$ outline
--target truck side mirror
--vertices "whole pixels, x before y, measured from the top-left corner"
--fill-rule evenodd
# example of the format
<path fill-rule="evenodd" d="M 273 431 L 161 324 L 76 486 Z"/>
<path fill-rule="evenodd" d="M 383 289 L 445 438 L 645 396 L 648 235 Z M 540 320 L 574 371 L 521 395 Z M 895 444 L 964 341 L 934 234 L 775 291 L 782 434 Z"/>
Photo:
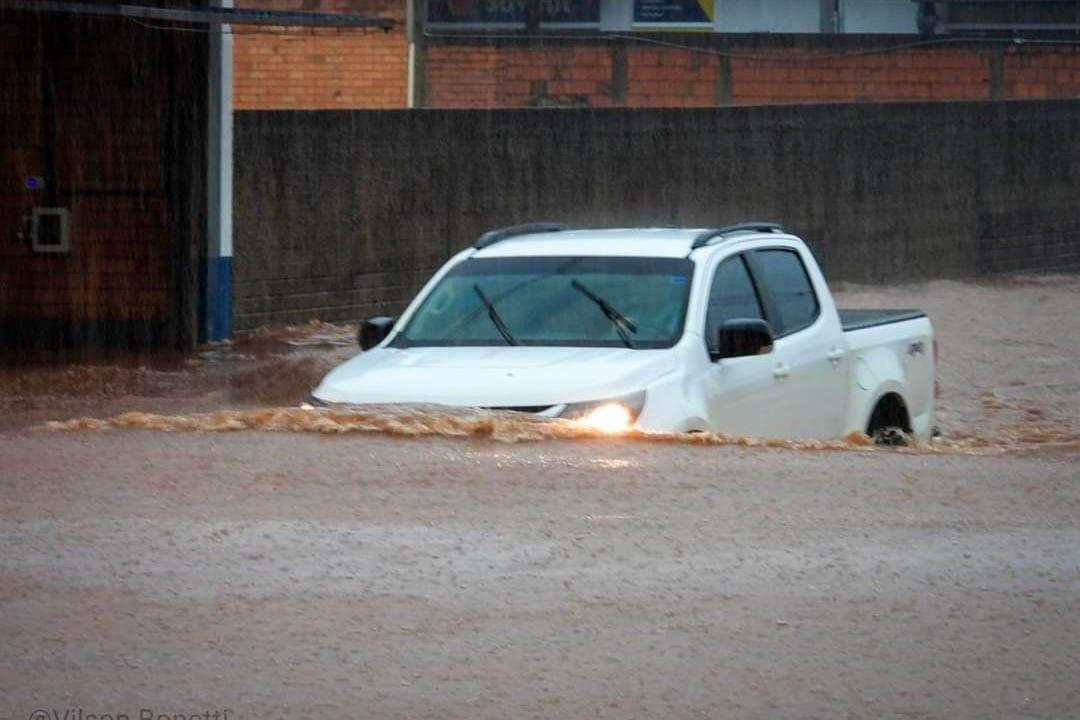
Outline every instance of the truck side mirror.
<path fill-rule="evenodd" d="M 733 319 L 725 322 L 717 329 L 716 343 L 710 355 L 713 360 L 728 358 L 758 355 L 772 352 L 773 337 L 770 325 L 766 321 L 759 319 Z"/>
<path fill-rule="evenodd" d="M 357 337 L 360 348 L 365 351 L 379 344 L 390 332 L 393 329 L 396 318 L 385 316 L 375 316 L 363 320 L 360 325 Z"/>

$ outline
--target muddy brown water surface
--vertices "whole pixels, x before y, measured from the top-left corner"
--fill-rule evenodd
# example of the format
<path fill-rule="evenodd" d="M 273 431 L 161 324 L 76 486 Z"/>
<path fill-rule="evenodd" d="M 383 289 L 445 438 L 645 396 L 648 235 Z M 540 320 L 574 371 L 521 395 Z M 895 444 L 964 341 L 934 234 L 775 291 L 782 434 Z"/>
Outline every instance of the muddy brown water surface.
<path fill-rule="evenodd" d="M 355 327 L 314 322 L 302 327 L 265 328 L 186 356 L 170 353 L 134 355 L 63 364 L 44 360 L 0 369 L 0 427 L 42 426 L 52 429 L 142 428 L 165 430 L 257 430 L 329 432 L 382 432 L 401 435 L 489 436 L 506 442 L 581 437 L 592 433 L 560 422 L 542 424 L 516 414 L 450 410 L 436 406 L 358 408 L 356 413 L 301 412 L 297 408 L 325 372 L 355 353 Z M 937 373 L 942 393 L 935 414 L 944 436 L 913 449 L 917 452 L 997 453 L 1080 446 L 1080 433 L 1073 428 L 1080 411 L 1080 336 L 1075 332 L 1080 304 L 1080 283 L 1075 276 L 1015 276 L 977 283 L 939 282 L 894 288 L 845 287 L 835 294 L 842 307 L 920 307 L 931 316 L 942 354 Z M 707 435 L 685 436 L 629 434 L 644 441 L 782 446 L 805 449 L 874 449 L 857 433 L 835 442 L 782 441 Z"/>
<path fill-rule="evenodd" d="M 911 449 L 875 449 L 858 436 L 828 443 L 694 436 L 598 437 L 578 427 L 500 413 L 396 407 L 313 413 L 296 407 L 324 371 L 354 353 L 353 328 L 322 325 L 270 329 L 186 356 L 152 354 L 0 368 L 0 720 L 45 712 L 198 714 L 229 709 L 231 718 L 339 716 L 373 718 L 1074 718 L 1080 703 L 1080 460 L 1074 429 L 1080 397 L 1080 282 L 1073 276 L 888 288 L 844 287 L 838 301 L 852 307 L 922 307 L 933 317 L 941 346 L 940 444 Z"/>

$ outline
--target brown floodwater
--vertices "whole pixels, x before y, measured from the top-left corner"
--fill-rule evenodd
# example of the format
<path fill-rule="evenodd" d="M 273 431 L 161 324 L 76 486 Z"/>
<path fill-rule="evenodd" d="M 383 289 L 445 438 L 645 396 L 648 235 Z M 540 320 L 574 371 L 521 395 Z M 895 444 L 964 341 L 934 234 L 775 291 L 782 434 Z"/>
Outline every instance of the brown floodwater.
<path fill-rule="evenodd" d="M 0 428 L 29 426 L 49 430 L 259 431 L 343 434 L 362 432 L 411 437 L 431 435 L 512 442 L 604 438 L 606 433 L 571 422 L 538 418 L 517 413 L 425 406 L 363 406 L 321 409 L 299 407 L 324 373 L 355 353 L 355 326 L 313 322 L 306 325 L 263 328 L 226 343 L 207 346 L 192 354 L 154 353 L 90 357 L 73 363 L 44 357 L 0 368 Z M 930 314 L 941 349 L 938 375 L 942 391 L 935 414 L 944 436 L 906 448 L 880 448 L 859 432 L 834 441 L 752 438 L 713 434 L 621 433 L 620 438 L 647 443 L 674 443 L 861 452 L 993 454 L 1080 447 L 1080 434 L 1073 429 L 1080 407 L 1080 370 L 1074 359 L 1080 355 L 1080 285 L 1076 276 L 1013 277 L 993 282 L 971 283 L 940 281 L 914 286 L 879 288 L 847 286 L 837 293 L 838 304 L 851 307 L 922 307 Z"/>
<path fill-rule="evenodd" d="M 220 432 L 245 430 L 331 434 L 374 433 L 407 437 L 432 436 L 487 439 L 512 443 L 551 440 L 616 438 L 651 443 L 674 443 L 702 446 L 733 446 L 826 451 L 888 451 L 924 454 L 998 454 L 1042 448 L 1080 448 L 1080 436 L 1057 428 L 1030 424 L 998 428 L 991 437 L 971 436 L 938 437 L 906 447 L 877 446 L 867 434 L 856 431 L 839 440 L 810 440 L 750 437 L 712 433 L 665 433 L 634 430 L 612 433 L 570 421 L 532 417 L 518 413 L 418 405 L 369 405 L 330 410 L 319 408 L 264 408 L 249 410 L 225 410 L 184 415 L 165 415 L 141 412 L 130 412 L 107 418 L 78 418 L 65 421 L 48 421 L 38 428 L 48 431 L 127 429 Z"/>

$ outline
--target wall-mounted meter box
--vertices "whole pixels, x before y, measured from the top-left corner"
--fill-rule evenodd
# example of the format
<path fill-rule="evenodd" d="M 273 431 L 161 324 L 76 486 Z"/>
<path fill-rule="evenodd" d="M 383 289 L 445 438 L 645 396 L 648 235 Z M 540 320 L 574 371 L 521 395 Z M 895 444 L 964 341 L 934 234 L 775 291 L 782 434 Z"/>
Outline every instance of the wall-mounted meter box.
<path fill-rule="evenodd" d="M 34 207 L 32 213 L 31 228 L 32 246 L 33 252 L 65 253 L 70 251 L 69 212 L 67 208 L 47 207 Z"/>

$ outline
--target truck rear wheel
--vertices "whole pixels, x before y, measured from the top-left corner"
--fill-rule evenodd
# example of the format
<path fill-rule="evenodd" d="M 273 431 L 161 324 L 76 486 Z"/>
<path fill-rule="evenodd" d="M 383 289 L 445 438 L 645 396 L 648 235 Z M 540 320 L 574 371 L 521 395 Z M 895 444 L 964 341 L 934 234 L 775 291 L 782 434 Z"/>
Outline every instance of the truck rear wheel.
<path fill-rule="evenodd" d="M 882 397 L 878 402 L 870 418 L 867 429 L 867 433 L 873 440 L 875 444 L 893 446 L 909 446 L 913 444 L 912 431 L 906 406 L 902 398 L 893 392 Z"/>

